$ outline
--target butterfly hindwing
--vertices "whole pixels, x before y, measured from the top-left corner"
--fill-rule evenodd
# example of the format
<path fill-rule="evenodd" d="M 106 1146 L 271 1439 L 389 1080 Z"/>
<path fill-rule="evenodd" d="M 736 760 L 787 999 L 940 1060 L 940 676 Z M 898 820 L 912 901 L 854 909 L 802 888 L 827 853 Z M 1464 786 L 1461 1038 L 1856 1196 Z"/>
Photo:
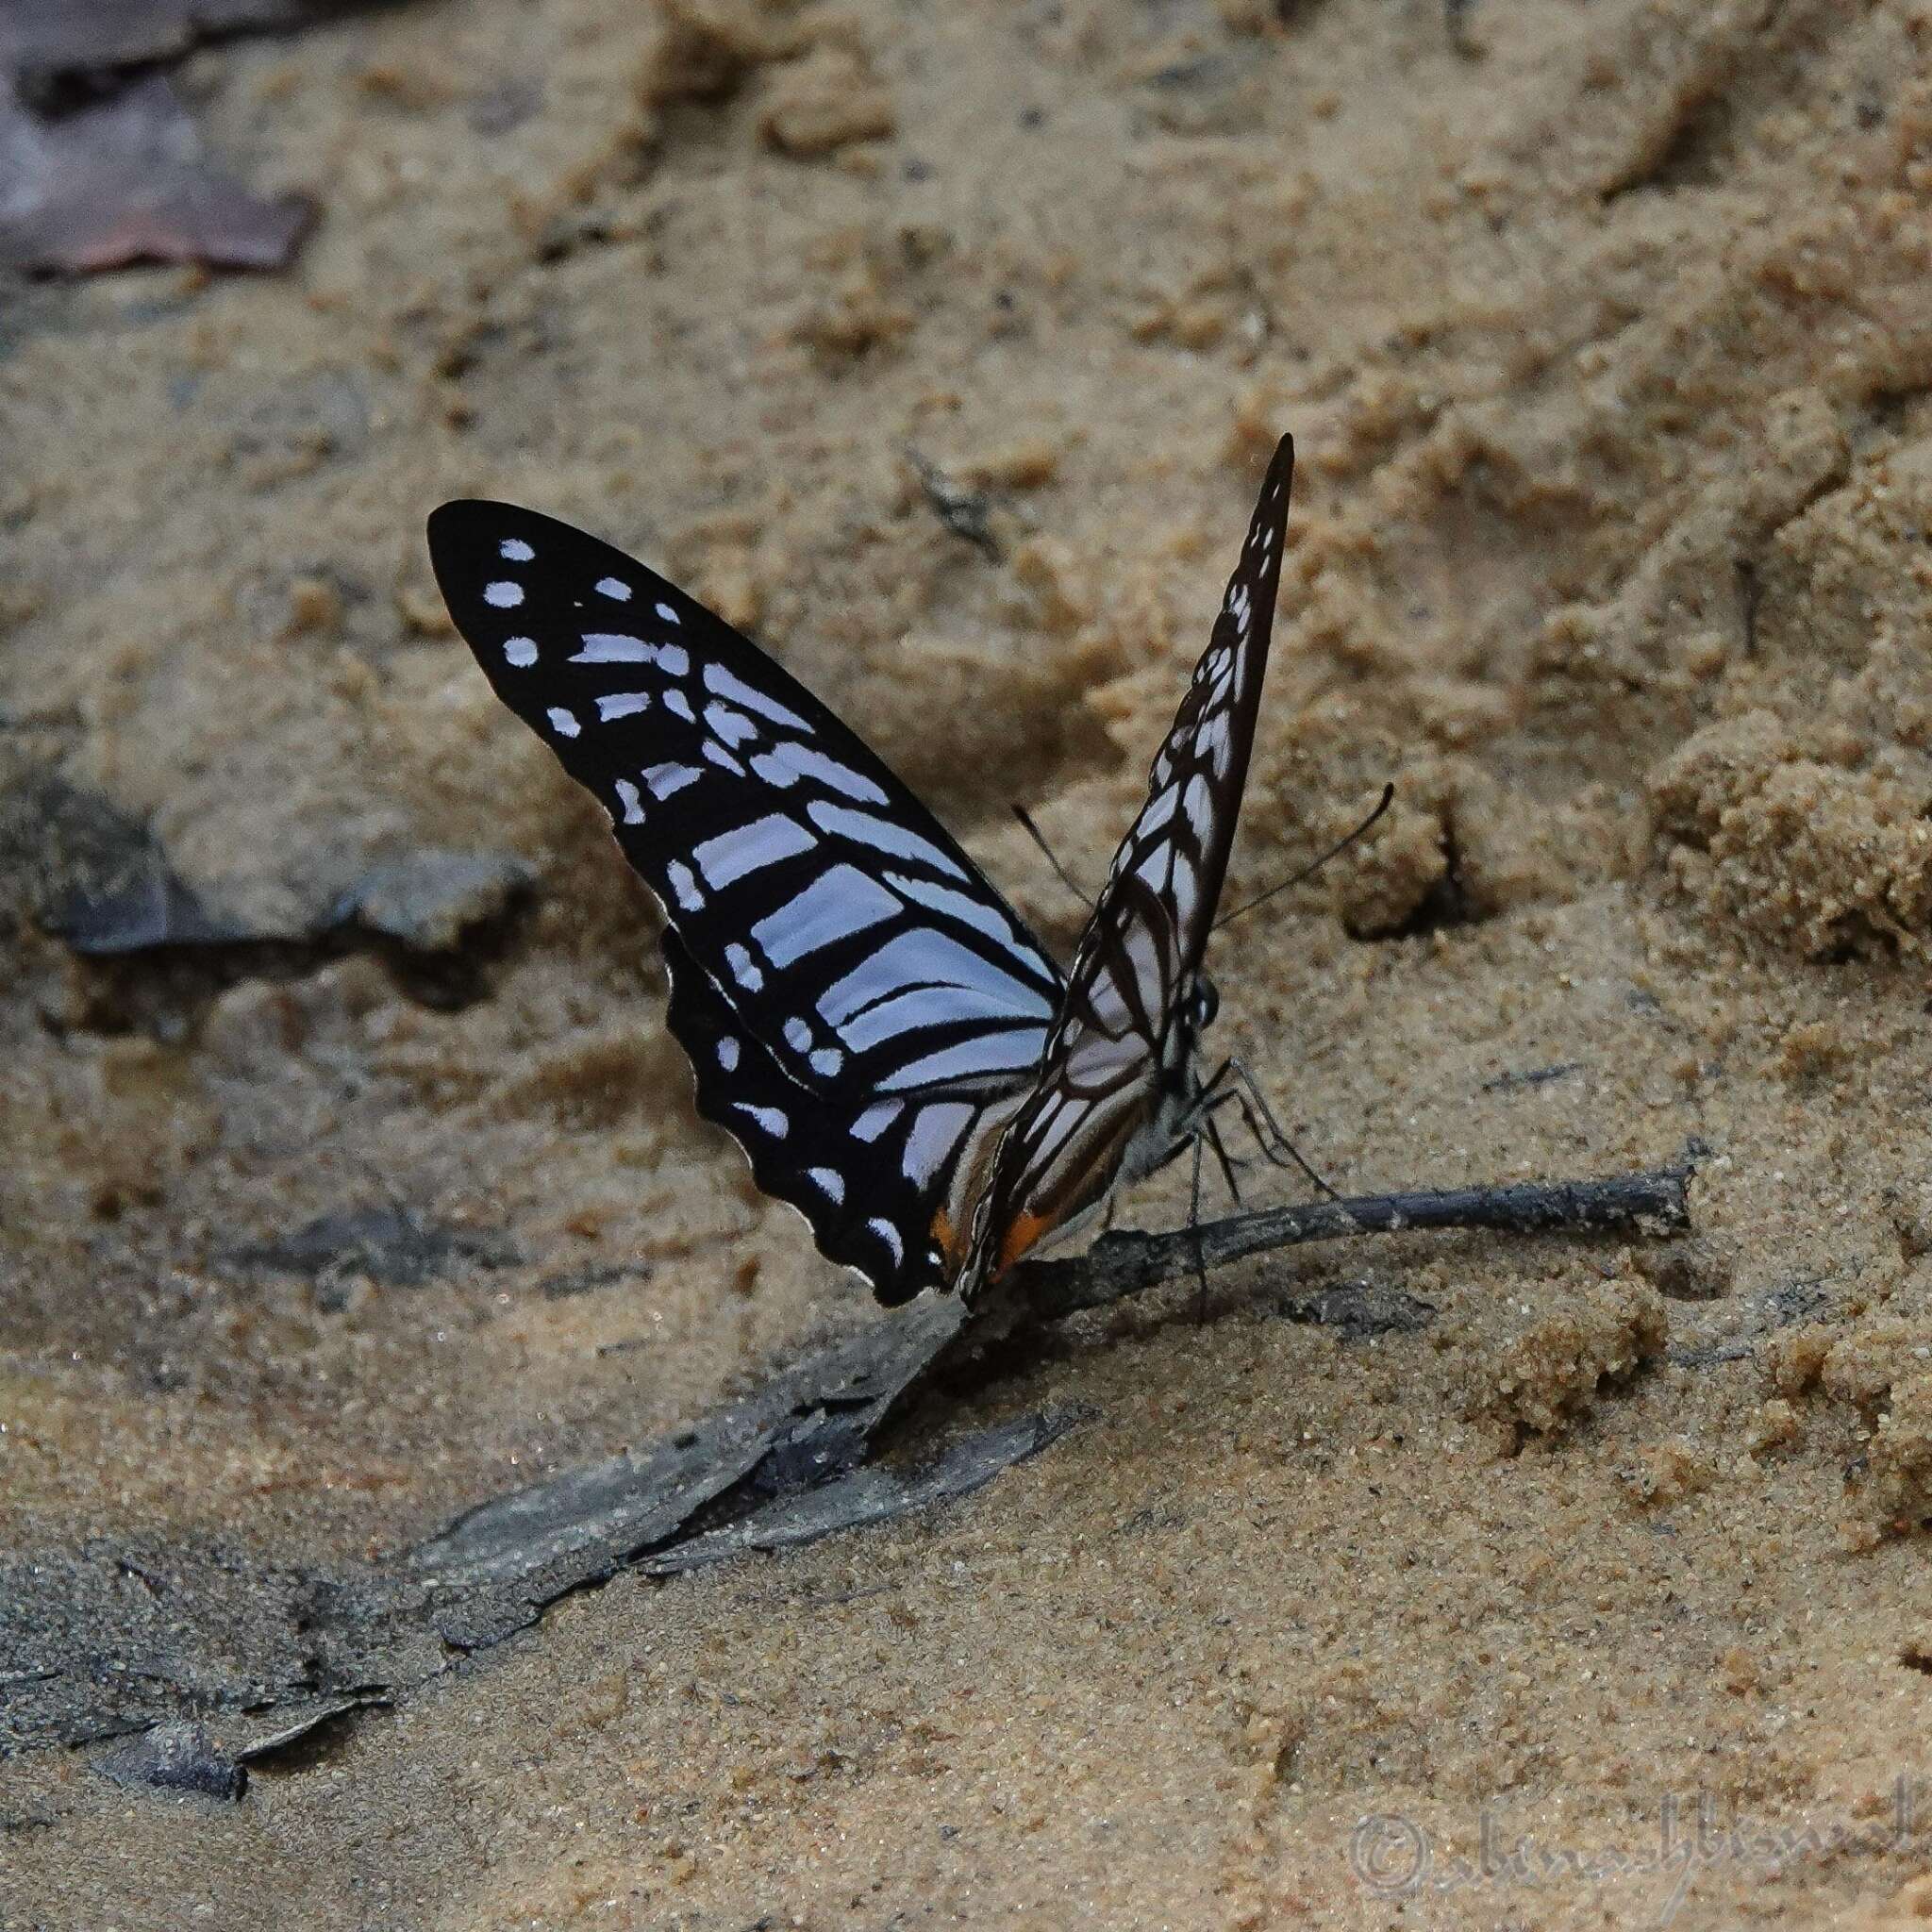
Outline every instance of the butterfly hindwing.
<path fill-rule="evenodd" d="M 930 1227 L 980 1108 L 1028 1085 L 1059 999 L 1060 976 L 1040 944 L 946 831 L 855 734 L 758 647 L 636 559 L 564 524 L 512 505 L 467 501 L 443 505 L 429 519 L 430 555 L 449 610 L 498 693 L 607 808 L 625 854 L 664 907 L 675 994 L 672 1024 L 698 1069 L 700 1107 L 744 1143 L 761 1186 L 802 1208 L 826 1254 L 867 1274 L 884 1299 L 902 1299 L 934 1277 Z M 724 1040 L 737 1042 L 737 1069 L 716 1060 Z"/>
<path fill-rule="evenodd" d="M 891 1307 L 946 1280 L 947 1257 L 933 1241 L 933 1219 L 961 1143 L 979 1111 L 975 1105 L 944 1098 L 883 1100 L 859 1107 L 814 1093 L 791 1080 L 719 994 L 687 952 L 672 926 L 661 940 L 671 981 L 668 1024 L 692 1063 L 699 1112 L 732 1134 L 743 1149 L 759 1190 L 803 1212 L 822 1254 L 867 1277 L 879 1300 Z"/>

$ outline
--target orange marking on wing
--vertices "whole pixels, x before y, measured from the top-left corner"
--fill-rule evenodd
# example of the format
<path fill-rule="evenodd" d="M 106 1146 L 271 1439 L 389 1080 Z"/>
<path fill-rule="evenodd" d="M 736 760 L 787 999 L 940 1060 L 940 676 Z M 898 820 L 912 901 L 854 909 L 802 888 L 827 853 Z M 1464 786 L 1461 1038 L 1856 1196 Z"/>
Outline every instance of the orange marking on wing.
<path fill-rule="evenodd" d="M 941 1208 L 935 1213 L 930 1225 L 930 1237 L 938 1245 L 949 1263 L 956 1268 L 963 1261 L 963 1241 L 944 1208 Z"/>
<path fill-rule="evenodd" d="M 995 1275 L 1004 1272 L 1034 1246 L 1050 1229 L 1054 1223 L 1047 1217 L 1022 1211 L 1009 1224 L 1002 1240 Z"/>

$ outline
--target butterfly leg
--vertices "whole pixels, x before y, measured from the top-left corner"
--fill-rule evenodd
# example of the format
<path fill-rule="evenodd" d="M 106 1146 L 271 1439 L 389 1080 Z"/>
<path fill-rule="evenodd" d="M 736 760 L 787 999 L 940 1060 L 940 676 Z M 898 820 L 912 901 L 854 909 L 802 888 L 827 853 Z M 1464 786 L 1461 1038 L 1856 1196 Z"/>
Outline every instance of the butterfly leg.
<path fill-rule="evenodd" d="M 1203 1157 L 1203 1137 L 1197 1133 L 1193 1138 L 1191 1209 L 1189 1225 L 1193 1241 L 1193 1257 L 1199 1290 L 1196 1312 L 1197 1326 L 1205 1325 L 1207 1318 L 1208 1283 L 1200 1212 Z"/>
<path fill-rule="evenodd" d="M 1269 1163 L 1280 1167 L 1296 1166 L 1321 1193 L 1339 1200 L 1337 1191 L 1307 1162 L 1276 1120 L 1254 1076 L 1241 1060 L 1230 1057 L 1224 1069 L 1239 1085 L 1231 1091 L 1240 1094 L 1239 1105 L 1245 1124 Z"/>
<path fill-rule="evenodd" d="M 1224 1182 L 1234 1205 L 1238 1208 L 1243 1205 L 1235 1170 L 1236 1164 L 1227 1152 L 1211 1110 L 1203 1117 L 1203 1128 L 1215 1155 Z M 1233 1097 L 1230 1093 L 1223 1096 L 1224 1099 Z"/>

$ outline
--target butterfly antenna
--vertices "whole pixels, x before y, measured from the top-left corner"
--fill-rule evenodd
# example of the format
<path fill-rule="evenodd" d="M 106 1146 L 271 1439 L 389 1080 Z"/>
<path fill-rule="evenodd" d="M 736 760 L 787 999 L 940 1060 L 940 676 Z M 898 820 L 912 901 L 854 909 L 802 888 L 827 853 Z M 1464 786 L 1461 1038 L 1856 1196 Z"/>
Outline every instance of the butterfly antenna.
<path fill-rule="evenodd" d="M 1360 823 L 1333 845 L 1296 873 L 1224 915 L 1216 921 L 1213 930 L 1217 931 L 1276 895 L 1311 876 L 1369 831 L 1392 803 L 1394 789 L 1391 783 L 1386 785 L 1378 803 Z"/>
<path fill-rule="evenodd" d="M 1086 909 L 1091 910 L 1092 901 L 1071 877 L 1056 856 L 1032 817 L 1024 806 L 1014 802 L 1010 808 L 1015 817 L 1041 851 L 1058 878 Z"/>

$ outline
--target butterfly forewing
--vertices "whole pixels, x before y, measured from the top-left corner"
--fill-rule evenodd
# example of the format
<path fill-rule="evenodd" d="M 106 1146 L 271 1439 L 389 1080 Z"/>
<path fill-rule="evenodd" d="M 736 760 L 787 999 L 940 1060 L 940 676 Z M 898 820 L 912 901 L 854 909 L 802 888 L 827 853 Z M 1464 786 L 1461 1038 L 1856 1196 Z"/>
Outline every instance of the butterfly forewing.
<path fill-rule="evenodd" d="M 675 990 L 671 1024 L 697 1068 L 700 1108 L 745 1144 L 761 1187 L 805 1210 L 824 1252 L 866 1273 L 885 1300 L 900 1299 L 945 1274 L 931 1231 L 960 1153 L 992 1102 L 1012 1102 L 1031 1082 L 1060 992 L 1060 976 L 1038 942 L 937 821 L 849 729 L 748 639 L 626 555 L 555 520 L 506 504 L 457 501 L 430 517 L 431 559 L 451 614 L 498 692 L 606 808 L 625 855 L 664 906 Z"/>
<path fill-rule="evenodd" d="M 1292 469 L 1292 441 L 1284 438 L 1274 456 L 1208 644 L 1173 724 L 1153 763 L 1146 802 L 1120 846 L 1070 971 L 1062 1005 L 1048 1040 L 1040 1082 L 1001 1141 L 991 1184 L 975 1224 L 970 1288 L 996 1275 L 1043 1236 L 1100 1199 L 1130 1165 L 1158 1159 L 1162 1108 L 1187 1100 L 1188 1010 L 1226 874 L 1252 747 L 1277 592 Z"/>

